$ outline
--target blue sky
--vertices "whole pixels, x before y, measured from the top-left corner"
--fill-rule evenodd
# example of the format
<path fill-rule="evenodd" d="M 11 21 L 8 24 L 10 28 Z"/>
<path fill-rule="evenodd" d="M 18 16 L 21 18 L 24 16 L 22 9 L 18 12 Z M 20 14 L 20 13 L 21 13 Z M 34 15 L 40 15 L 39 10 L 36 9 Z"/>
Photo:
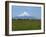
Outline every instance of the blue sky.
<path fill-rule="evenodd" d="M 41 7 L 37 7 L 27 6 L 17 6 L 13 5 L 12 8 L 12 17 L 14 17 L 24 12 L 27 12 L 28 13 L 34 17 L 38 18 L 39 20 L 41 17 Z"/>

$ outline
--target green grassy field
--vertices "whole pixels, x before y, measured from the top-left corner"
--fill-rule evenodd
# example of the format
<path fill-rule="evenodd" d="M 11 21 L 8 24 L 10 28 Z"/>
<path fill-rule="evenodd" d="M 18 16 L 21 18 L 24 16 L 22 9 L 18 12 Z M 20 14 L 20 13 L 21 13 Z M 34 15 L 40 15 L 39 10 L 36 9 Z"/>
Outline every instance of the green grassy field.
<path fill-rule="evenodd" d="M 19 20 L 13 19 L 12 22 L 12 29 L 13 31 L 20 30 L 37 30 L 41 29 L 41 21 L 40 20 L 28 19 L 17 19 Z"/>

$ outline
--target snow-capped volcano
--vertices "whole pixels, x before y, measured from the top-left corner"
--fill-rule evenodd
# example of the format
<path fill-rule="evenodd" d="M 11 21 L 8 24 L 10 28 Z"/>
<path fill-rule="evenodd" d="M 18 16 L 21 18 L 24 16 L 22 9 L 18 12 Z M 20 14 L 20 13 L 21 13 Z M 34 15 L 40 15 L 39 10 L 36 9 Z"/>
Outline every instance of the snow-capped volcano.
<path fill-rule="evenodd" d="M 22 13 L 16 16 L 31 16 L 29 13 L 25 12 Z"/>
<path fill-rule="evenodd" d="M 12 18 L 15 19 L 37 19 L 37 18 L 26 12 L 24 12 L 20 14 Z"/>
<path fill-rule="evenodd" d="M 29 19 L 33 18 L 29 13 L 25 12 L 24 12 L 20 14 L 15 17 L 15 18 L 20 19 L 28 19 L 31 18 Z"/>

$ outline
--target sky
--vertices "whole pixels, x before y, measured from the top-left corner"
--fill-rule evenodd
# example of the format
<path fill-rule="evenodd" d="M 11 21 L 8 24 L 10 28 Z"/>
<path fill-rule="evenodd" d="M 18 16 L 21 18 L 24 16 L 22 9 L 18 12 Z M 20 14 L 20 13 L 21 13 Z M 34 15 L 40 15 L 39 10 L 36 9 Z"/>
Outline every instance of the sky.
<path fill-rule="evenodd" d="M 34 17 L 38 18 L 39 20 L 41 17 L 41 7 L 37 7 L 27 6 L 20 6 L 12 5 L 12 17 L 16 17 L 16 16 L 21 14 L 22 13 L 26 12 Z"/>

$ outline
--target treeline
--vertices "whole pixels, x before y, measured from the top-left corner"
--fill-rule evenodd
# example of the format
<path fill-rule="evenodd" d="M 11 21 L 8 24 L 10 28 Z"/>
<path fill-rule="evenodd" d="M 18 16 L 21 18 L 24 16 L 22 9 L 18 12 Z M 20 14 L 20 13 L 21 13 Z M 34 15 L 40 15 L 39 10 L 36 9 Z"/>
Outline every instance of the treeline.
<path fill-rule="evenodd" d="M 39 19 L 11 19 L 15 21 L 16 20 L 27 20 L 38 21 L 42 21 Z"/>
<path fill-rule="evenodd" d="M 32 20 L 30 19 L 11 19 L 14 20 Z"/>

